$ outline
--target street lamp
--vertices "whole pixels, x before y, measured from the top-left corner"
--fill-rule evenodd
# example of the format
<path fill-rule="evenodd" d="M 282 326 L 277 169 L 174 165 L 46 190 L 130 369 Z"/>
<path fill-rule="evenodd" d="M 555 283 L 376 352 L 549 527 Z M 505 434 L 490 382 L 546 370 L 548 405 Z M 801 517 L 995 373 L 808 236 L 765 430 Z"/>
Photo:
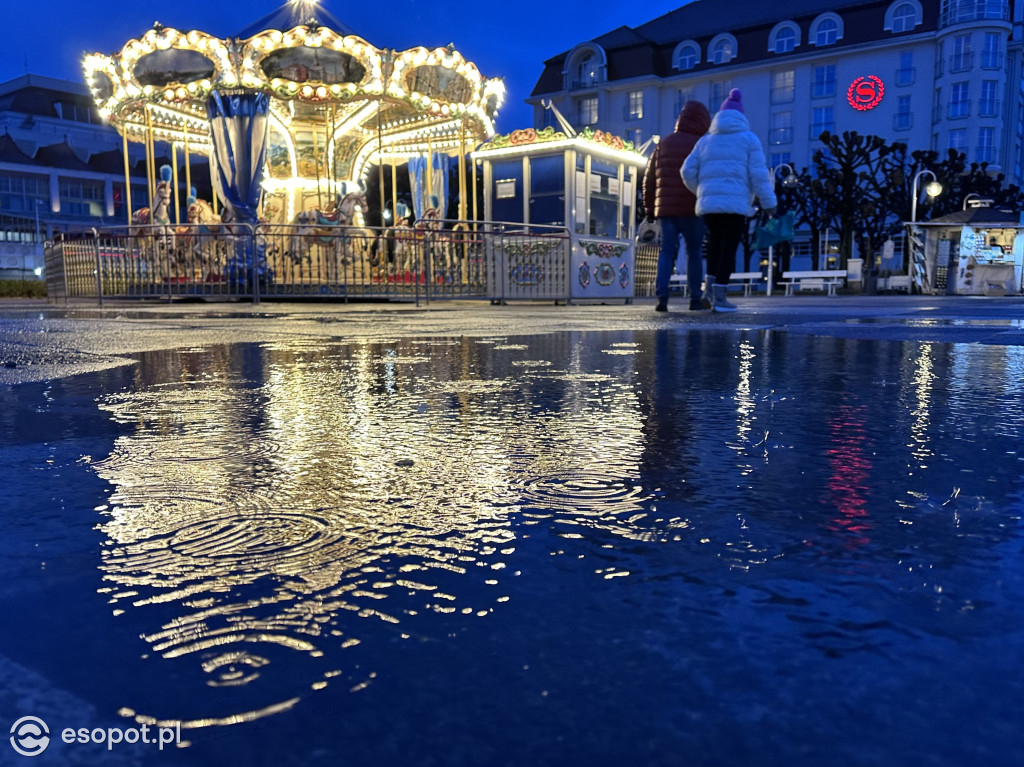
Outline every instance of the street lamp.
<path fill-rule="evenodd" d="M 775 187 L 777 173 L 784 169 L 789 172 L 782 179 L 783 186 L 791 188 L 797 185 L 798 181 L 796 174 L 792 166 L 787 163 L 782 163 L 769 169 L 770 181 L 773 191 Z M 768 249 L 767 282 L 766 295 L 771 297 L 773 290 L 773 245 L 769 245 Z"/>
<path fill-rule="evenodd" d="M 919 182 L 922 176 L 926 174 L 930 176 L 933 180 L 924 188 L 929 197 L 935 197 L 942 193 L 942 185 L 938 183 L 935 174 L 930 170 L 924 169 L 917 172 L 914 177 L 912 187 L 912 197 L 911 224 L 916 222 L 917 205 L 919 193 Z"/>

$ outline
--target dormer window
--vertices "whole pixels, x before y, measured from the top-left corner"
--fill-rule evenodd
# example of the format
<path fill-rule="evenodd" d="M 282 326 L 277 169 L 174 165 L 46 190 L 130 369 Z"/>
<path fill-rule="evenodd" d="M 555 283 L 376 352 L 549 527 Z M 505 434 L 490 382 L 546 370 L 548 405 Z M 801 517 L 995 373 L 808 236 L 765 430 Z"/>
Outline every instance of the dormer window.
<path fill-rule="evenodd" d="M 590 88 L 605 81 L 606 61 L 603 50 L 591 44 L 581 46 L 572 52 L 568 58 L 566 68 L 563 72 L 567 89 Z"/>
<path fill-rule="evenodd" d="M 800 30 L 793 22 L 782 22 L 775 27 L 770 36 L 769 49 L 776 54 L 780 54 L 792 52 L 800 43 Z"/>
<path fill-rule="evenodd" d="M 677 48 L 674 57 L 674 64 L 676 69 L 680 71 L 685 71 L 693 69 L 700 63 L 701 58 L 700 53 L 700 49 L 697 43 L 693 41 L 687 41 L 680 44 Z"/>
<path fill-rule="evenodd" d="M 715 64 L 726 64 L 735 58 L 737 54 L 737 46 L 735 38 L 730 34 L 722 34 L 715 37 L 712 41 L 709 47 L 710 57 L 711 62 Z"/>
<path fill-rule="evenodd" d="M 810 38 L 814 45 L 819 47 L 833 45 L 843 37 L 843 27 L 841 18 L 833 13 L 827 13 L 818 17 L 812 25 L 811 30 Z"/>
<path fill-rule="evenodd" d="M 893 33 L 910 32 L 921 22 L 921 9 L 919 4 L 905 0 L 894 4 L 887 10 L 885 29 Z"/>

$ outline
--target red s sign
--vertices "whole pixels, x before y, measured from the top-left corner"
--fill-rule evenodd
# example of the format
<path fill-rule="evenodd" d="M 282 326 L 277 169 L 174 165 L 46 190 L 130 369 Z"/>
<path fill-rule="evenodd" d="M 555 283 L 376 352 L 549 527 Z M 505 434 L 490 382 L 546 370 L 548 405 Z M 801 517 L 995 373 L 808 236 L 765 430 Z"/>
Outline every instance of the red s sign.
<path fill-rule="evenodd" d="M 867 111 L 877 106 L 882 99 L 884 92 L 884 85 L 879 77 L 872 75 L 858 78 L 852 82 L 847 91 L 847 101 L 855 109 L 861 111 Z"/>

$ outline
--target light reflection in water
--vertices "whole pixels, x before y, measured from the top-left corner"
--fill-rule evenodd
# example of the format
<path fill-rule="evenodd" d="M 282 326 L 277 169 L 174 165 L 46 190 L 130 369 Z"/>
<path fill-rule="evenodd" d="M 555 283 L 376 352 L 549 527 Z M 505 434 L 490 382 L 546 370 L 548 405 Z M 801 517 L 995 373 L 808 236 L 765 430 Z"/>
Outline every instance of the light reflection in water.
<path fill-rule="evenodd" d="M 541 560 L 559 560 L 539 577 L 561 599 L 559 574 L 585 572 L 588 595 L 608 584 L 635 585 L 631 597 L 600 604 L 622 625 L 635 621 L 646 651 L 674 672 L 720 661 L 735 666 L 719 639 L 734 634 L 798 665 L 869 649 L 884 656 L 892 633 L 930 633 L 935 616 L 958 616 L 974 602 L 976 589 L 956 583 L 940 567 L 1010 536 L 990 497 L 1000 477 L 1019 476 L 1020 460 L 974 424 L 991 401 L 957 395 L 958 354 L 997 377 L 1003 374 L 993 350 L 785 338 L 751 332 L 742 336 L 656 333 L 558 334 L 528 338 L 401 340 L 360 344 L 284 343 L 154 355 L 143 362 L 135 389 L 104 397 L 100 405 L 129 430 L 94 468 L 115 487 L 102 524 L 104 589 L 119 619 L 138 626 L 157 672 L 185 690 L 180 699 L 129 707 L 137 721 L 180 722 L 187 727 L 232 724 L 287 710 L 309 696 L 377 688 L 394 642 L 450 643 L 468 621 L 485 624 L 534 594 L 520 584 L 522 571 Z M 845 565 L 855 558 L 873 595 L 861 604 L 851 579 L 828 581 L 828 568 L 808 567 L 809 561 Z M 1019 397 L 999 427 L 1010 435 L 1024 426 Z M 1020 394 L 1020 383 L 1001 377 L 998 395 Z M 923 607 L 906 611 L 907 592 Z M 980 466 L 970 456 L 989 450 Z"/>
<path fill-rule="evenodd" d="M 415 633 L 424 613 L 485 616 L 508 599 L 500 583 L 516 575 L 504 565 L 518 537 L 508 518 L 520 511 L 533 520 L 559 515 L 566 526 L 597 526 L 620 535 L 637 535 L 628 518 L 641 510 L 642 491 L 636 486 L 641 417 L 628 375 L 570 376 L 566 392 L 541 366 L 514 379 L 489 374 L 497 353 L 506 372 L 532 360 L 526 345 L 445 342 L 358 345 L 328 350 L 265 348 L 259 352 L 260 367 L 240 380 L 228 359 L 186 355 L 176 381 L 106 398 L 102 405 L 118 421 L 135 427 L 95 469 L 117 487 L 103 531 L 108 538 L 102 565 L 116 610 L 173 606 L 143 638 L 165 661 L 189 661 L 219 694 L 205 699 L 202 716 L 160 712 L 153 720 L 199 726 L 271 713 L 338 679 L 356 689 L 370 682 L 372 670 L 346 668 L 344 649 L 358 645 L 364 618 Z M 441 587 L 446 572 L 462 576 L 486 570 L 489 592 L 450 594 Z M 297 676 L 283 652 L 307 657 L 310 669 Z M 616 355 L 618 372 L 629 369 L 631 356 Z M 266 679 L 278 665 L 289 678 Z M 541 396 L 525 398 L 523 388 L 535 388 Z"/>

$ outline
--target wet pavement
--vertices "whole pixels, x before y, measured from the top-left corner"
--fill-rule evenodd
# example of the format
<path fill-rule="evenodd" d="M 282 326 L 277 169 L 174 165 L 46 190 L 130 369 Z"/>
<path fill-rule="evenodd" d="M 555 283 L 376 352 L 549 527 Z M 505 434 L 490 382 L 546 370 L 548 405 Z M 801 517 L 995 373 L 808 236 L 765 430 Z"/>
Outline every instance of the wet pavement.
<path fill-rule="evenodd" d="M 733 315 L 686 311 L 684 299 L 673 300 L 668 314 L 655 314 L 650 299 L 638 299 L 632 304 L 554 306 L 529 302 L 496 307 L 482 302 L 383 303 L 174 303 L 108 302 L 101 308 L 92 303 L 51 305 L 43 301 L 0 300 L 0 383 L 24 382 L 129 363 L 130 353 L 182 346 L 183 333 L 189 344 L 256 342 L 278 339 L 379 339 L 388 337 L 509 334 L 518 335 L 559 331 L 672 329 L 682 332 L 704 329 L 768 329 L 777 332 L 875 340 L 908 340 L 1017 345 L 1024 343 L 1024 297 L 839 296 L 835 298 L 801 296 L 735 299 L 741 310 Z"/>
<path fill-rule="evenodd" d="M 0 765 L 443 767 L 754 765 L 761 767 L 1018 765 L 1024 747 L 1018 704 L 1024 695 L 1024 479 L 1024 299 L 1010 298 L 800 297 L 739 300 L 736 315 L 691 313 L 680 300 L 663 316 L 645 299 L 632 305 L 136 304 L 54 307 L 35 302 L 0 303 L 0 455 L 6 499 L 0 522 L 0 724 L 38 716 L 53 740 L 31 759 L 0 743 Z M 180 744 L 104 743 L 97 736 L 143 726 L 182 736 Z"/>

